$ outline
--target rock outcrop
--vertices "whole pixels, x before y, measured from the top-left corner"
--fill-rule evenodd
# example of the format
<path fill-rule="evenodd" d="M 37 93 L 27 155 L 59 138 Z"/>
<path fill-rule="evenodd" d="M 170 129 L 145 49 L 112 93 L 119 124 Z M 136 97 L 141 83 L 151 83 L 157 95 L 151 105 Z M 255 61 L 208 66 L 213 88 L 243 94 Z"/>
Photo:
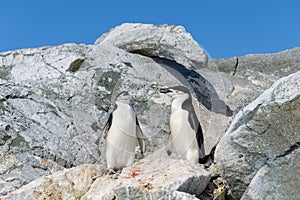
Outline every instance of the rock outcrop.
<path fill-rule="evenodd" d="M 5 194 L 11 190 L 15 190 L 41 176 L 46 175 L 54 171 L 81 165 L 87 163 L 104 163 L 104 148 L 105 142 L 101 138 L 101 129 L 106 121 L 114 103 L 114 98 L 120 91 L 128 90 L 132 97 L 140 122 L 149 144 L 146 155 L 163 147 L 166 142 L 169 131 L 169 114 L 171 100 L 161 97 L 156 90 L 161 86 L 185 85 L 193 91 L 194 97 L 194 105 L 202 124 L 210 124 L 211 119 L 220 121 L 219 130 L 203 125 L 205 136 L 209 136 L 211 131 L 218 135 L 211 140 L 206 140 L 206 149 L 208 153 L 223 133 L 229 121 L 230 109 L 220 98 L 209 81 L 196 72 L 174 61 L 160 58 L 150 58 L 136 53 L 131 53 L 109 44 L 102 44 L 96 45 L 84 45 L 66 44 L 54 47 L 46 47 L 5 52 L 0 54 L 0 140 L 1 144 L 0 149 L 0 194 Z M 179 43 L 183 42 L 189 34 L 185 33 L 181 27 L 176 28 L 172 26 L 173 30 L 182 30 L 177 33 Z M 170 47 L 160 54 L 165 58 L 169 54 L 176 55 Z M 158 26 L 157 30 L 170 30 L 170 26 Z M 189 51 L 193 52 L 193 48 L 201 49 L 197 46 L 191 46 Z M 164 36 L 168 38 L 167 31 Z M 179 37 L 181 32 L 183 38 Z"/>
<path fill-rule="evenodd" d="M 0 167 L 0 195 L 16 189 L 27 183 L 28 183 L 41 176 L 46 175 L 53 171 L 59 170 L 86 163 L 94 163 L 99 161 L 100 152 L 95 142 L 99 136 L 91 129 L 91 124 L 96 121 L 95 112 L 95 99 L 90 97 L 96 95 L 89 89 L 91 83 L 88 79 L 93 73 L 81 74 L 77 77 L 66 71 L 71 63 L 78 58 L 83 56 L 92 49 L 87 46 L 70 44 L 57 47 L 50 47 L 22 50 L 1 54 L 1 69 L 7 73 L 1 73 L 0 94 L 0 132 L 1 136 L 0 157 L 1 162 Z M 83 121 L 81 117 L 85 117 Z"/>
<path fill-rule="evenodd" d="M 228 182 L 232 192 L 232 196 L 238 199 L 242 197 L 246 189 L 245 199 L 255 199 L 274 196 L 274 198 L 285 197 L 282 199 L 293 199 L 300 195 L 299 190 L 299 178 L 292 177 L 298 177 L 299 169 L 299 164 L 295 164 L 299 161 L 300 137 L 300 128 L 299 124 L 300 118 L 300 72 L 296 73 L 278 80 L 271 88 L 267 90 L 251 103 L 239 112 L 231 124 L 227 132 L 220 142 L 216 150 L 216 161 L 220 166 L 223 176 Z M 280 190 L 277 188 L 290 188 L 288 193 L 284 190 Z M 268 176 L 261 179 L 263 174 L 268 174 Z M 252 195 L 252 191 L 258 192 Z M 263 183 L 269 183 L 264 186 Z M 250 183 L 250 187 L 247 188 Z"/>
<path fill-rule="evenodd" d="M 178 200 L 181 195 L 188 196 L 199 196 L 205 189 L 210 179 L 210 174 L 199 165 L 192 164 L 186 161 L 180 160 L 175 160 L 164 157 L 154 160 L 142 160 L 130 167 L 124 169 L 116 181 L 112 181 L 112 179 L 106 176 L 97 179 L 91 187 L 89 192 L 86 193 L 82 198 L 83 200 L 96 199 L 109 199 L 112 197 L 119 199 L 150 199 L 151 197 L 155 199 L 167 199 L 172 197 Z"/>
<path fill-rule="evenodd" d="M 262 180 L 263 175 L 281 171 L 287 175 L 292 169 L 299 170 L 288 165 L 285 172 L 277 166 L 285 165 L 284 160 L 296 163 L 299 158 L 298 150 L 299 134 L 291 135 L 298 132 L 297 126 L 282 126 L 282 124 L 295 124 L 299 116 L 296 97 L 291 95 L 299 92 L 296 87 L 298 74 L 286 77 L 266 92 L 253 103 L 250 103 L 279 79 L 300 70 L 300 49 L 294 49 L 275 54 L 265 55 L 251 55 L 226 59 L 208 60 L 205 52 L 181 26 L 138 24 L 123 24 L 103 35 L 92 45 L 65 44 L 60 46 L 18 50 L 0 53 L 0 195 L 5 195 L 13 191 L 13 195 L 21 195 L 47 184 L 47 177 L 59 184 L 66 185 L 66 195 L 73 188 L 68 186 L 63 177 L 66 173 L 78 174 L 81 169 L 87 168 L 86 186 L 99 189 L 96 183 L 103 179 L 113 184 L 124 182 L 130 169 L 125 169 L 118 180 L 111 180 L 103 175 L 102 168 L 105 163 L 105 142 L 101 135 L 101 130 L 114 106 L 114 98 L 121 91 L 128 90 L 132 98 L 134 107 L 146 138 L 146 158 L 136 163 L 140 168 L 148 169 L 143 162 L 157 167 L 162 156 L 170 163 L 163 163 L 155 176 L 162 177 L 169 165 L 173 168 L 183 165 L 182 171 L 189 169 L 196 170 L 197 175 L 181 177 L 178 171 L 178 179 L 170 179 L 157 190 L 145 190 L 138 188 L 138 177 L 149 182 L 146 176 L 142 178 L 142 174 L 132 179 L 130 187 L 121 187 L 109 193 L 121 198 L 128 190 L 138 198 L 163 197 L 178 199 L 204 198 L 203 191 L 214 191 L 219 184 L 220 194 L 225 197 L 224 189 L 228 187 L 223 179 L 212 180 L 205 189 L 209 177 L 216 178 L 217 174 L 211 170 L 203 171 L 200 166 L 192 166 L 183 161 L 168 159 L 164 149 L 170 131 L 169 120 L 171 99 L 159 94 L 158 89 L 163 86 L 183 85 L 190 89 L 193 96 L 193 104 L 204 132 L 205 148 L 207 153 L 216 145 L 226 132 L 233 115 L 237 115 L 217 149 L 217 159 L 224 177 L 231 188 L 231 197 L 255 198 L 265 191 L 257 186 L 259 181 L 269 185 L 265 190 L 272 190 L 273 182 L 283 181 L 277 187 L 284 187 L 286 179 L 279 176 Z M 83 187 L 79 196 L 73 195 L 75 199 L 92 195 L 94 191 Z M 288 131 L 287 135 L 279 135 L 269 140 L 272 131 L 284 133 Z M 189 191 L 186 187 L 186 183 L 194 183 L 198 187 Z M 242 164 L 231 169 L 230 158 Z M 278 145 L 274 139 L 285 139 L 281 147 L 272 147 Z M 235 175 L 231 170 L 243 171 L 243 177 Z M 150 182 L 145 189 L 158 186 L 157 182 Z M 223 158 L 222 152 L 232 152 Z M 257 150 L 251 139 L 257 141 Z M 92 178 L 91 173 L 101 177 Z M 243 108 L 243 113 L 236 114 Z M 212 198 L 210 193 L 206 199 Z"/>
<path fill-rule="evenodd" d="M 105 175 L 106 169 L 106 165 L 95 165 L 87 164 L 72 168 L 67 170 L 55 172 L 51 175 L 39 178 L 18 190 L 11 193 L 1 198 L 4 200 L 43 199 L 80 199 L 84 200 L 103 199 L 171 199 L 194 199 L 202 193 L 206 187 L 210 179 L 210 173 L 204 170 L 200 165 L 192 164 L 187 161 L 179 160 L 175 160 L 168 158 L 161 158 L 156 160 L 143 160 L 130 167 L 123 169 L 117 180 L 108 175 Z"/>
<path fill-rule="evenodd" d="M 296 72 L 300 70 L 300 48 L 294 48 L 294 49 L 272 54 L 250 54 L 245 56 L 229 58 L 230 59 L 222 59 L 210 60 L 209 63 L 208 68 L 200 70 L 199 73 L 211 82 L 219 95 L 233 111 L 237 112 L 255 99 L 264 91 L 270 87 L 277 80 L 288 75 Z M 212 71 L 220 72 L 217 75 L 210 72 Z"/>
<path fill-rule="evenodd" d="M 98 39 L 96 40 L 95 45 L 102 44 L 107 44 L 126 50 L 127 52 L 136 53 L 150 57 L 160 57 L 175 61 L 180 64 L 192 69 L 199 69 L 207 66 L 208 57 L 204 50 L 200 47 L 196 41 L 194 41 L 191 35 L 185 31 L 184 27 L 166 24 L 157 26 L 150 24 L 136 24 L 126 23 L 112 29 L 108 33 L 104 34 Z"/>

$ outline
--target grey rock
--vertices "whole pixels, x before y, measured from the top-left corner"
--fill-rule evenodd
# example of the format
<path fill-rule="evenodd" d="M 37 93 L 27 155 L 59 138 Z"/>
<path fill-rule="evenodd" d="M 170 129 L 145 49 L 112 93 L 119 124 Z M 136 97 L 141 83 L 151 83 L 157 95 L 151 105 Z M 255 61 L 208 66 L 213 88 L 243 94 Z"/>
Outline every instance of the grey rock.
<path fill-rule="evenodd" d="M 208 67 L 200 70 L 195 70 L 199 74 L 213 86 L 214 90 L 210 92 L 211 100 L 210 102 L 214 102 L 212 108 L 209 107 L 209 102 L 201 101 L 201 98 L 197 100 L 204 104 L 208 110 L 213 110 L 218 113 L 227 113 L 227 117 L 232 110 L 234 116 L 243 108 L 254 100 L 277 80 L 292 73 L 299 71 L 300 62 L 299 58 L 300 52 L 300 48 L 293 49 L 273 54 L 253 54 L 244 56 L 225 59 L 221 59 L 209 60 Z M 230 118 L 213 114 L 214 115 L 207 120 L 202 122 L 201 125 L 205 126 L 206 132 L 209 132 L 209 139 L 205 139 L 211 142 L 206 150 L 209 151 L 213 145 L 217 143 L 224 134 L 229 125 Z M 210 116 L 205 111 L 201 111 L 202 115 Z M 214 94 L 218 94 L 218 98 L 214 100 Z M 225 101 L 220 103 L 219 99 Z M 223 106 L 225 102 L 227 106 Z M 221 129 L 224 132 L 220 132 Z"/>
<path fill-rule="evenodd" d="M 99 160 L 98 146 L 94 143 L 97 139 L 97 135 L 92 134 L 90 124 L 95 121 L 91 116 L 94 112 L 94 99 L 88 99 L 90 93 L 86 88 L 90 82 L 65 72 L 68 67 L 76 58 L 81 57 L 91 50 L 90 46 L 68 44 L 57 47 L 46 47 L 34 49 L 29 49 L 3 53 L 0 57 L 2 62 L 1 68 L 8 72 L 5 77 L 1 77 L 0 90 L 0 130 L 3 135 L 0 150 L 0 158 L 5 164 L 0 173 L 0 180 L 6 186 L 0 190 L 0 194 L 4 194 L 10 190 L 14 190 L 31 181 L 41 176 L 46 175 L 56 170 L 60 170 L 64 167 L 69 167 L 84 163 L 93 163 Z M 79 113 L 84 113 L 85 121 L 80 120 Z M 85 76 L 85 79 L 93 74 L 91 72 Z M 82 94 L 77 97 L 76 93 Z"/>
<path fill-rule="evenodd" d="M 150 24 L 137 24 L 126 23 L 114 28 L 96 40 L 95 45 L 107 44 L 121 48 L 129 52 L 141 54 L 150 57 L 159 57 L 174 60 L 178 63 L 192 69 L 199 69 L 207 66 L 208 58 L 205 52 L 192 37 L 190 34 L 185 31 L 184 27 L 164 24 L 159 26 Z"/>
<path fill-rule="evenodd" d="M 166 157 L 162 157 L 156 160 L 150 159 L 143 159 L 136 163 L 132 167 L 124 168 L 118 179 L 112 179 L 108 176 L 104 176 L 97 179 L 86 194 L 82 198 L 82 200 L 95 199 L 111 199 L 115 198 L 120 199 L 152 199 L 195 199 L 203 192 L 210 179 L 210 173 L 206 171 L 198 164 L 193 164 L 183 160 L 177 160 Z"/>
<path fill-rule="evenodd" d="M 228 58 L 229 59 L 219 59 L 209 60 L 209 64 L 207 69 L 202 69 L 199 73 L 209 80 L 214 86 L 220 96 L 232 110 L 236 111 L 240 110 L 259 96 L 262 92 L 270 87 L 275 81 L 292 73 L 294 73 L 300 70 L 300 48 L 296 48 L 272 54 L 250 54 L 245 56 Z M 216 75 L 211 71 L 220 72 Z"/>
<path fill-rule="evenodd" d="M 299 133 L 300 129 L 299 123 L 300 117 L 299 113 L 300 103 L 300 71 L 279 80 L 255 100 L 238 113 L 231 124 L 225 135 L 221 140 L 216 150 L 215 160 L 220 166 L 223 176 L 229 184 L 232 193 L 231 196 L 235 198 L 241 198 L 247 187 L 260 169 L 271 164 L 277 159 L 284 156 L 298 148 L 300 143 L 300 137 Z M 280 185 L 283 191 L 286 188 L 290 188 L 289 184 L 285 185 L 283 181 Z M 270 179 L 274 178 L 279 174 L 274 174 Z M 290 171 L 291 169 L 284 169 Z M 297 186 L 299 188 L 299 181 Z"/>
<path fill-rule="evenodd" d="M 300 194 L 299 186 L 300 180 L 299 176 L 300 168 L 300 147 L 299 147 L 288 154 L 284 156 L 277 158 L 274 162 L 264 166 L 257 173 L 250 183 L 242 197 L 243 200 L 252 199 L 271 199 L 284 200 L 295 199 L 299 198 Z"/>
<path fill-rule="evenodd" d="M 5 196 L 0 197 L 1 200 L 12 200 L 35 199 L 80 199 L 82 195 L 86 193 L 89 189 L 96 178 L 103 175 L 106 171 L 105 166 L 87 164 L 81 166 L 62 171 L 55 172 L 51 175 L 39 178 L 35 180 L 21 188 L 15 191 L 13 191 L 9 194 Z"/>
<path fill-rule="evenodd" d="M 133 199 L 131 200 L 137 199 L 141 200 L 156 199 L 163 199 L 182 200 L 195 200 L 200 199 L 193 195 L 184 192 L 174 191 L 158 190 L 160 191 L 148 191 L 137 188 L 121 188 L 120 191 L 117 188 L 115 191 L 115 195 L 112 197 L 116 198 L 114 197 L 121 199 Z M 108 198 L 104 197 L 103 199 L 110 199 L 110 197 Z M 97 197 L 95 198 L 90 198 L 93 200 L 93 199 L 97 199 Z"/>
<path fill-rule="evenodd" d="M 273 76 L 274 78 L 283 77 L 288 75 L 299 70 L 300 58 L 299 60 L 300 52 L 300 48 L 293 48 L 295 49 L 286 50 L 278 53 L 268 54 L 250 54 L 243 56 L 239 57 L 235 57 L 228 59 L 218 59 L 210 61 L 218 65 L 218 70 L 222 72 L 228 73 L 237 76 L 247 77 L 250 81 L 252 78 L 261 82 L 257 82 L 257 85 L 266 85 L 262 81 L 257 79 L 256 76 L 260 75 L 264 75 Z M 252 73 L 250 72 L 254 72 L 254 76 Z"/>
<path fill-rule="evenodd" d="M 196 199 L 204 190 L 210 179 L 210 173 L 197 164 L 192 164 L 187 161 L 170 159 L 171 158 L 161 158 L 157 160 L 144 159 L 130 167 L 124 169 L 117 179 L 112 178 L 111 176 L 106 174 L 106 165 L 87 164 L 76 167 L 55 172 L 51 175 L 39 178 L 15 191 L 10 192 L 10 194 L 0 197 L 1 200 L 41 199 L 80 199 L 84 200 L 101 199 L 180 199 Z"/>

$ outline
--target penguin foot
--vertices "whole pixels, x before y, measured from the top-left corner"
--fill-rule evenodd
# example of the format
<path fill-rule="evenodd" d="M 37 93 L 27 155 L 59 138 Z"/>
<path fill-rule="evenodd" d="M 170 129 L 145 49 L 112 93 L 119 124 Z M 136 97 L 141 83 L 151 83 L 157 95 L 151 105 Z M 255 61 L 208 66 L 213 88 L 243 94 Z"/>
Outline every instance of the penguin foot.
<path fill-rule="evenodd" d="M 107 171 L 107 173 L 111 175 L 112 174 L 116 174 L 117 173 L 114 168 L 108 168 Z"/>
<path fill-rule="evenodd" d="M 199 162 L 200 164 L 204 164 L 205 169 L 206 168 L 209 168 L 212 163 L 213 165 L 214 161 L 214 155 L 216 147 L 216 144 L 211 150 L 211 152 L 207 155 L 202 158 L 199 158 Z"/>
<path fill-rule="evenodd" d="M 118 179 L 121 173 L 121 170 L 117 170 L 113 168 L 108 168 L 107 171 L 106 175 L 107 174 L 110 178 L 114 179 Z"/>

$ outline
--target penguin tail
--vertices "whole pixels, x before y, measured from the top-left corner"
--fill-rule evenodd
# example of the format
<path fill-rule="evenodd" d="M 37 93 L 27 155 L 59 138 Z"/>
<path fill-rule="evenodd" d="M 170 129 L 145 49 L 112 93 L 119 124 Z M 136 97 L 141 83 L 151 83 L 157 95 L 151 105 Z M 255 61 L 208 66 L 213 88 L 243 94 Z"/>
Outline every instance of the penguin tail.
<path fill-rule="evenodd" d="M 201 158 L 199 158 L 199 162 L 200 164 L 204 164 L 209 166 L 210 165 L 214 162 L 214 158 L 215 150 L 217 145 L 215 145 L 211 150 L 209 154 Z"/>

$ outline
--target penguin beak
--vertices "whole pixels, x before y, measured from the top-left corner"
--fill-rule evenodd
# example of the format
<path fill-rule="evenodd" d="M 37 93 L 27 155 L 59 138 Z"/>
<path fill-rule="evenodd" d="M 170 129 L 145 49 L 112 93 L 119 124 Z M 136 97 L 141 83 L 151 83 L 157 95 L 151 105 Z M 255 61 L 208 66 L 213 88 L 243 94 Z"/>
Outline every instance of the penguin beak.
<path fill-rule="evenodd" d="M 167 93 L 172 92 L 169 88 L 160 88 L 160 93 Z"/>

